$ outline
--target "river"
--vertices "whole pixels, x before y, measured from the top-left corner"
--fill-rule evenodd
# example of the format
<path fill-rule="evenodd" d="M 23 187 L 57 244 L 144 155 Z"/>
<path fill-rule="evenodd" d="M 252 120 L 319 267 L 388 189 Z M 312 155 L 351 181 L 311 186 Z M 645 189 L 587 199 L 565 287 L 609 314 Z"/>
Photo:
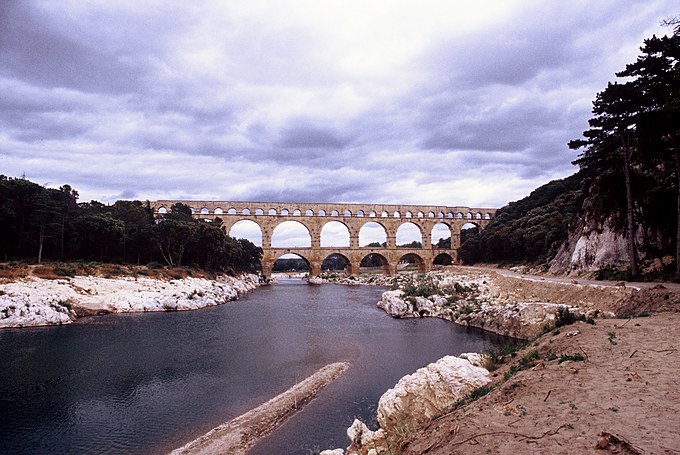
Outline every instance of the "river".
<path fill-rule="evenodd" d="M 503 341 L 501 337 L 436 319 L 393 319 L 375 307 L 383 288 L 365 286 L 311 285 L 297 279 L 259 288 L 235 302 L 190 312 L 120 314 L 86 318 L 67 326 L 1 330 L 0 335 L 0 453 L 62 453 L 166 453 L 279 394 L 330 362 L 350 361 L 352 367 L 295 416 L 254 447 L 251 454 L 307 454 L 322 449 L 348 446 L 345 430 L 357 416 L 372 426 L 378 397 L 402 377 L 448 354 L 476 351 Z"/>

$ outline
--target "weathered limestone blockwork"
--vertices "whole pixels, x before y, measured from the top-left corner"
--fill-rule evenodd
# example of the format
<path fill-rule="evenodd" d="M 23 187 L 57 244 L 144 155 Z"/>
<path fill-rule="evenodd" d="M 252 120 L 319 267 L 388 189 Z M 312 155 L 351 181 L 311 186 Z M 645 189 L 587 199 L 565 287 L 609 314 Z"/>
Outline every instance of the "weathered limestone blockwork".
<path fill-rule="evenodd" d="M 269 276 L 276 258 L 288 253 L 297 254 L 308 262 L 312 276 L 320 275 L 322 261 L 331 254 L 342 255 L 348 262 L 348 273 L 352 275 L 358 274 L 360 261 L 369 254 L 374 253 L 382 256 L 385 273 L 396 274 L 398 261 L 406 255 L 417 260 L 420 271 L 431 271 L 434 259 L 441 254 L 448 255 L 453 262 L 457 262 L 457 250 L 460 245 L 460 230 L 465 223 L 472 223 L 483 229 L 495 215 L 496 208 L 473 208 L 458 206 L 395 205 L 375 204 L 351 204 L 255 202 L 165 200 L 150 202 L 156 216 L 169 212 L 174 203 L 183 203 L 190 207 L 195 217 L 211 221 L 219 217 L 222 221 L 225 232 L 229 233 L 233 225 L 242 220 L 250 220 L 258 225 L 262 233 L 263 258 L 261 262 L 263 275 Z M 286 221 L 297 221 L 306 227 L 311 237 L 311 247 L 301 248 L 272 248 L 272 236 L 276 227 Z M 333 221 L 340 222 L 348 228 L 350 240 L 350 247 L 321 247 L 321 232 L 325 224 Z M 379 223 L 386 231 L 387 237 L 386 248 L 359 247 L 359 231 L 368 222 Z M 414 249 L 396 248 L 396 231 L 405 223 L 412 223 L 420 229 L 422 237 L 422 248 Z M 439 223 L 445 224 L 451 231 L 451 249 L 436 248 L 431 242 L 431 230 Z"/>

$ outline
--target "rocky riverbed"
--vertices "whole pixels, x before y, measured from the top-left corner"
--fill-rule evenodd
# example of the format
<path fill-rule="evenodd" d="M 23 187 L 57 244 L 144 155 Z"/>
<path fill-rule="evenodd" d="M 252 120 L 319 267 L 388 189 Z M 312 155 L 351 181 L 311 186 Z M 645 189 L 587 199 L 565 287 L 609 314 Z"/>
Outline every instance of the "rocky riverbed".
<path fill-rule="evenodd" d="M 480 271 L 469 269 L 455 268 L 448 271 L 400 275 L 393 280 L 393 290 L 384 292 L 378 306 L 394 317 L 402 318 L 417 317 L 436 317 L 452 321 L 461 325 L 475 327 L 514 338 L 527 339 L 535 337 L 554 326 L 556 315 L 563 310 L 586 319 L 614 316 L 611 307 L 635 294 L 635 289 L 622 286 L 599 287 L 580 284 L 576 281 L 555 282 L 508 277 L 493 271 Z"/>
<path fill-rule="evenodd" d="M 78 276 L 55 279 L 36 278 L 31 276 L 0 284 L 0 328 L 67 324 L 82 316 L 110 313 L 126 312 L 167 311 L 192 310 L 222 304 L 235 299 L 241 294 L 253 289 L 259 284 L 258 275 L 246 274 L 237 277 L 219 276 L 214 279 L 186 277 L 179 279 L 166 280 L 141 277 L 129 277 L 109 278 L 93 276 Z"/>

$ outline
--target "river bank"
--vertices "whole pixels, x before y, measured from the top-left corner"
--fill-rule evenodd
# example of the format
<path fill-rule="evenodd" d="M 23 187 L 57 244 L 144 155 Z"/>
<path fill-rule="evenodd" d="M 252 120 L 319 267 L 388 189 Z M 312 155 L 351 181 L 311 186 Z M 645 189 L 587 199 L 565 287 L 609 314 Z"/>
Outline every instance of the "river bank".
<path fill-rule="evenodd" d="M 382 285 L 392 286 L 392 290 L 384 292 L 377 306 L 393 317 L 400 318 L 434 317 L 448 320 L 460 325 L 478 328 L 505 336 L 522 339 L 534 338 L 553 326 L 560 311 L 568 311 L 579 318 L 591 320 L 595 318 L 614 317 L 616 312 L 624 303 L 651 299 L 653 285 L 638 286 L 621 283 L 598 282 L 550 277 L 528 276 L 499 269 L 483 269 L 468 267 L 452 266 L 445 269 L 424 274 L 415 272 L 401 273 L 392 277 L 377 275 L 362 275 L 358 277 L 330 276 L 311 281 L 347 284 Z"/>
<path fill-rule="evenodd" d="M 637 287 L 592 285 L 588 283 L 547 281 L 535 277 L 511 276 L 487 270 L 458 269 L 447 272 L 400 279 L 395 289 L 384 293 L 379 306 L 395 317 L 437 317 L 531 340 L 522 350 L 500 349 L 489 351 L 481 363 L 490 379 L 481 386 L 467 383 L 466 374 L 454 374 L 456 369 L 443 372 L 436 364 L 403 379 L 381 397 L 378 407 L 379 431 L 370 431 L 360 421 L 348 428 L 349 448 L 323 451 L 325 455 L 375 455 L 386 453 L 422 454 L 543 453 L 601 453 L 601 449 L 630 454 L 655 453 L 679 453 L 680 435 L 671 429 L 680 426 L 677 410 L 680 399 L 674 391 L 680 381 L 680 373 L 675 366 L 680 359 L 675 333 L 680 322 L 680 294 L 675 286 L 654 285 Z M 399 426 L 382 423 L 380 413 L 381 408 L 409 410 L 399 415 Z M 421 412 L 421 403 L 445 402 L 436 412 Z M 568 308 L 572 317 L 565 319 L 559 308 Z M 529 318 L 522 310 L 533 307 Z"/>
<path fill-rule="evenodd" d="M 176 279 L 162 279 L 139 276 L 110 278 L 92 275 L 65 277 L 51 279 L 29 276 L 0 282 L 0 328 L 69 324 L 79 317 L 109 313 L 192 310 L 225 303 L 259 286 L 258 275 L 246 274 L 235 277 L 220 275 L 213 279 L 200 277 L 180 277 Z"/>

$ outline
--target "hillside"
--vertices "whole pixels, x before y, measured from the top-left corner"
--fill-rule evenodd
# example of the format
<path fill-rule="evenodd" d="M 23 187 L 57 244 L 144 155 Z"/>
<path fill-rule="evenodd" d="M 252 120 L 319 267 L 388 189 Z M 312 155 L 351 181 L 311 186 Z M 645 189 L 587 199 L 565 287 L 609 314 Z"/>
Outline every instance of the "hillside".
<path fill-rule="evenodd" d="M 546 263 L 555 256 L 559 248 L 567 239 L 569 226 L 575 222 L 584 199 L 583 176 L 578 173 L 564 179 L 552 181 L 536 189 L 528 196 L 518 201 L 511 203 L 497 211 L 496 216 L 485 230 L 469 233 L 459 251 L 459 256 L 465 264 L 486 263 L 522 263 L 539 264 Z"/>

